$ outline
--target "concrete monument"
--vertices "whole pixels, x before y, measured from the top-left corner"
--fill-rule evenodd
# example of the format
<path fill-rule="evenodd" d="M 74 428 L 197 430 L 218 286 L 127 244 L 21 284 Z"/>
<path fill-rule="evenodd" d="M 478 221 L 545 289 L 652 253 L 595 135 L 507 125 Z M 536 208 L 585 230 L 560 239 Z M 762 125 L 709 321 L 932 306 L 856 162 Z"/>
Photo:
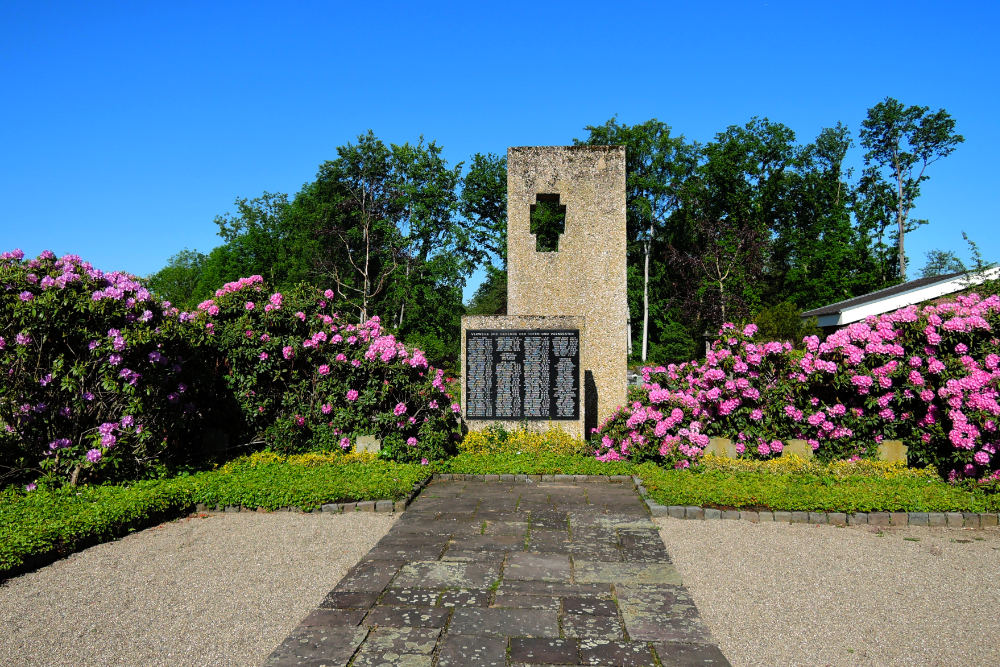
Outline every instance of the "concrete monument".
<path fill-rule="evenodd" d="M 498 421 L 510 429 L 522 423 L 540 431 L 552 424 L 583 438 L 625 400 L 627 340 L 625 176 L 624 147 L 578 146 L 572 147 L 513 147 L 508 150 L 508 315 L 492 317 L 470 316 L 462 318 L 462 413 L 470 429 L 478 430 Z"/>

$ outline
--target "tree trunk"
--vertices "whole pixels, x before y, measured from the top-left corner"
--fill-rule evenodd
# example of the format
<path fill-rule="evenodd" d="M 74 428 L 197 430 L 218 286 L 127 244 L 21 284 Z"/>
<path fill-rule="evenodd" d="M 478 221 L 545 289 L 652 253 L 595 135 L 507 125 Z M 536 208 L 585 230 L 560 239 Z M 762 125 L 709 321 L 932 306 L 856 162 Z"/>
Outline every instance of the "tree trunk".
<path fill-rule="evenodd" d="M 643 363 L 647 361 L 648 347 L 648 332 L 649 310 L 649 274 L 650 252 L 651 240 L 653 229 L 651 225 L 650 230 L 650 238 L 645 241 L 644 248 L 644 272 L 643 295 L 643 320 L 642 343 L 642 349 L 641 358 Z"/>

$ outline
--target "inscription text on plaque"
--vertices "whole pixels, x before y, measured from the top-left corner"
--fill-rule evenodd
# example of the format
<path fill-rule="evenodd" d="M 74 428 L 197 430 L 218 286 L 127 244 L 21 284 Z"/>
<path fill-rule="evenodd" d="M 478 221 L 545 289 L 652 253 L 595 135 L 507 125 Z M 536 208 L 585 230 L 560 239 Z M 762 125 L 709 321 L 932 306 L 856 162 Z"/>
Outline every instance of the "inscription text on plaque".
<path fill-rule="evenodd" d="M 467 419 L 535 420 L 578 420 L 580 416 L 580 399 L 579 330 L 467 330 L 465 386 Z"/>

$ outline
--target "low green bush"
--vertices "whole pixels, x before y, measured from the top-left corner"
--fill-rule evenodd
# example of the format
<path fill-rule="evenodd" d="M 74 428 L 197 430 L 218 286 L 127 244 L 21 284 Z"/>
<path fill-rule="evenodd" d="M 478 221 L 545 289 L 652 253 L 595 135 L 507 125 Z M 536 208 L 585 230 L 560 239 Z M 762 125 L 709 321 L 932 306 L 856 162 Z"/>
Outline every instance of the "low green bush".
<path fill-rule="evenodd" d="M 202 503 L 211 507 L 236 505 L 273 510 L 283 507 L 296 507 L 304 511 L 315 510 L 325 503 L 381 499 L 400 500 L 410 493 L 414 484 L 426 478 L 430 471 L 424 466 L 341 456 L 342 461 L 334 465 L 262 453 L 236 460 L 219 469 L 185 476 L 139 482 L 131 485 L 40 487 L 28 493 L 12 486 L 0 492 L 0 578 L 29 570 L 92 545 L 118 538 L 136 530 L 178 517 Z"/>
<path fill-rule="evenodd" d="M 568 474 L 591 475 L 611 475 L 632 474 L 637 466 L 624 462 L 602 462 L 595 460 L 592 456 L 554 453 L 533 453 L 529 452 L 496 454 L 465 452 L 445 461 L 438 462 L 434 469 L 439 472 L 469 474 Z"/>
<path fill-rule="evenodd" d="M 666 470 L 651 464 L 642 464 L 636 469 L 651 497 L 660 504 L 728 508 L 761 509 L 792 511 L 835 511 L 848 513 L 882 511 L 949 512 L 953 511 L 984 512 L 1000 512 L 1000 495 L 987 493 L 980 489 L 953 485 L 938 479 L 923 477 L 855 475 L 841 476 L 831 473 L 772 473 L 764 471 L 725 471 L 716 469 L 692 470 Z"/>

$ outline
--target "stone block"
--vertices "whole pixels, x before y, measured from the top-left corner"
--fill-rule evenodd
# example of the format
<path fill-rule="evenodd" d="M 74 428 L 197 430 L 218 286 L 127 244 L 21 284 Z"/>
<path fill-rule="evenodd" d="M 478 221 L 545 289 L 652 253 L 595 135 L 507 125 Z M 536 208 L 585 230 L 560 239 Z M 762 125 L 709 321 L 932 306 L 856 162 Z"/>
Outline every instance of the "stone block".
<path fill-rule="evenodd" d="M 324 512 L 339 513 L 343 512 L 343 505 L 335 503 L 330 503 L 322 505 L 322 511 Z"/>
<path fill-rule="evenodd" d="M 712 508 L 704 508 L 704 519 L 721 519 L 722 512 L 720 510 Z"/>
<path fill-rule="evenodd" d="M 946 517 L 944 513 L 928 513 L 928 523 L 927 525 L 935 527 L 946 526 L 947 524 Z"/>
<path fill-rule="evenodd" d="M 705 453 L 711 453 L 715 456 L 729 458 L 736 458 L 737 454 L 735 446 L 730 439 L 724 438 L 711 438 Z"/>
<path fill-rule="evenodd" d="M 812 447 L 804 440 L 800 439 L 791 439 L 784 443 L 784 445 L 781 456 L 788 456 L 795 455 L 805 459 L 812 459 L 814 454 Z"/>
<path fill-rule="evenodd" d="M 653 502 L 648 504 L 648 506 L 650 513 L 653 517 L 663 517 L 669 515 L 669 508 L 665 506 Z"/>
<path fill-rule="evenodd" d="M 824 512 L 809 512 L 809 523 L 818 524 L 824 524 L 828 523 L 828 515 Z"/>
<path fill-rule="evenodd" d="M 870 512 L 868 515 L 868 525 L 885 526 L 889 526 L 891 521 L 891 515 L 886 512 Z"/>
<path fill-rule="evenodd" d="M 907 463 L 907 458 L 908 448 L 900 441 L 896 440 L 883 440 L 879 445 L 879 459 L 883 461 Z"/>
<path fill-rule="evenodd" d="M 356 511 L 362 511 L 375 512 L 375 501 L 360 501 L 356 503 Z"/>
<path fill-rule="evenodd" d="M 908 525 L 917 526 L 929 526 L 929 520 L 928 513 L 922 512 L 908 512 Z"/>
<path fill-rule="evenodd" d="M 744 510 L 740 512 L 740 519 L 753 522 L 759 522 L 759 515 L 757 511 L 752 511 Z"/>
<path fill-rule="evenodd" d="M 770 511 L 760 511 L 758 513 L 760 522 L 766 522 L 770 523 L 775 521 L 774 512 Z"/>
<path fill-rule="evenodd" d="M 364 452 L 378 455 L 381 450 L 381 440 L 371 435 L 360 435 L 356 437 L 355 448 L 355 452 Z"/>
<path fill-rule="evenodd" d="M 803 511 L 791 511 L 790 522 L 792 523 L 808 523 L 810 513 Z"/>
<path fill-rule="evenodd" d="M 667 506 L 667 515 L 674 518 L 683 519 L 685 516 L 685 510 L 684 506 Z"/>
<path fill-rule="evenodd" d="M 724 510 L 723 509 L 721 519 L 740 519 L 740 512 L 735 510 Z"/>
<path fill-rule="evenodd" d="M 500 481 L 503 482 L 510 483 L 515 481 L 515 476 L 512 474 L 500 474 Z"/>
<path fill-rule="evenodd" d="M 981 527 L 980 520 L 980 515 L 977 513 L 965 512 L 967 513 L 963 513 L 964 523 L 964 527 L 979 528 Z"/>
<path fill-rule="evenodd" d="M 396 501 L 393 505 L 393 512 L 401 512 L 405 510 L 407 505 L 406 501 Z"/>
<path fill-rule="evenodd" d="M 996 527 L 1000 522 L 998 519 L 998 515 L 994 513 L 984 513 L 980 515 L 980 523 L 981 527 Z"/>
<path fill-rule="evenodd" d="M 962 513 L 958 512 L 949 512 L 945 513 L 946 525 L 949 527 L 962 527 L 964 519 Z"/>
<path fill-rule="evenodd" d="M 792 520 L 792 513 L 787 511 L 774 511 L 773 514 L 775 522 L 786 523 L 790 523 Z"/>
<path fill-rule="evenodd" d="M 847 525 L 847 516 L 845 513 L 833 512 L 827 514 L 828 523 L 843 526 Z"/>
<path fill-rule="evenodd" d="M 393 504 L 391 500 L 379 500 L 375 502 L 374 511 L 379 512 L 393 512 Z"/>
<path fill-rule="evenodd" d="M 891 512 L 890 515 L 890 521 L 891 525 L 896 526 L 903 526 L 908 525 L 909 521 L 909 513 L 905 512 Z"/>
<path fill-rule="evenodd" d="M 853 513 L 847 516 L 848 521 L 848 525 L 868 525 L 868 513 Z"/>
<path fill-rule="evenodd" d="M 684 517 L 688 519 L 704 519 L 704 511 L 701 507 L 691 506 L 686 506 L 684 509 Z"/>

